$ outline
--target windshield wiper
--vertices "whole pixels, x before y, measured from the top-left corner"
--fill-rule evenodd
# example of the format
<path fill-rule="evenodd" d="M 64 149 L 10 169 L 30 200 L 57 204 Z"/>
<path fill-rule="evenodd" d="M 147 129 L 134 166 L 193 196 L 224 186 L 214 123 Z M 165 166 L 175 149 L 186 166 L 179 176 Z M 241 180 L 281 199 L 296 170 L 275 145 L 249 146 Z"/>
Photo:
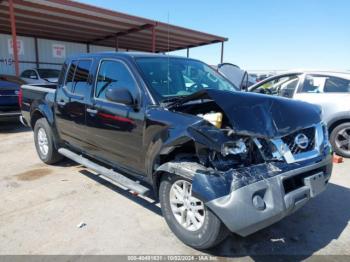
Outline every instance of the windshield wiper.
<path fill-rule="evenodd" d="M 199 101 L 203 102 L 206 100 L 213 100 L 209 97 L 208 97 L 206 89 L 202 89 L 198 91 L 189 95 L 185 95 L 177 96 L 165 99 L 160 103 L 167 107 L 178 107 L 191 101 Z"/>
<path fill-rule="evenodd" d="M 178 102 L 179 101 L 186 97 L 187 97 L 187 95 L 184 95 L 180 96 L 175 96 L 164 99 L 161 101 L 161 105 L 168 106 L 172 106 Z"/>

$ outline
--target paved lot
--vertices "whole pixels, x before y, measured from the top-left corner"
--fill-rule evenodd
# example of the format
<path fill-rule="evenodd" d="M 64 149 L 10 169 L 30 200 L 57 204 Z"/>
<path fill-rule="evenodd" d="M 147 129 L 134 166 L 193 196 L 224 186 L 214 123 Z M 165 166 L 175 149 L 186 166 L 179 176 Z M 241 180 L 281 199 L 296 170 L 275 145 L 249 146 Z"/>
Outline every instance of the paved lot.
<path fill-rule="evenodd" d="M 184 245 L 171 233 L 161 215 L 159 206 L 149 199 L 142 199 L 101 179 L 82 167 L 67 161 L 58 166 L 48 166 L 40 162 L 35 152 L 32 133 L 16 124 L 12 125 L 0 123 L 0 254 L 202 254 Z M 334 172 L 327 191 L 293 215 L 270 227 L 245 238 L 233 235 L 218 247 L 206 253 L 231 257 L 250 257 L 254 259 L 256 255 L 282 254 L 293 255 L 301 255 L 306 258 L 313 254 L 325 254 L 350 255 L 350 160 L 342 164 L 335 165 Z M 81 223 L 86 223 L 82 228 L 76 226 Z"/>

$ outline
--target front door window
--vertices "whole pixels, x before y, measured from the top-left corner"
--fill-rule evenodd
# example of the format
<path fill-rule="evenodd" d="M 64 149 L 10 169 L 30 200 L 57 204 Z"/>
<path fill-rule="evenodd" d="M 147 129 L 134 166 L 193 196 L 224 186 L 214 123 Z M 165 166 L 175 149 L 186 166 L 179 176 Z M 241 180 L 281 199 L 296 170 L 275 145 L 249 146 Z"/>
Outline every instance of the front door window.
<path fill-rule="evenodd" d="M 276 95 L 285 97 L 290 98 L 292 98 L 296 89 L 298 86 L 300 80 L 299 75 L 290 75 L 288 76 L 284 76 L 276 78 L 273 78 L 273 79 L 262 84 L 256 87 L 257 88 L 253 91 L 256 92 L 266 94 Z"/>

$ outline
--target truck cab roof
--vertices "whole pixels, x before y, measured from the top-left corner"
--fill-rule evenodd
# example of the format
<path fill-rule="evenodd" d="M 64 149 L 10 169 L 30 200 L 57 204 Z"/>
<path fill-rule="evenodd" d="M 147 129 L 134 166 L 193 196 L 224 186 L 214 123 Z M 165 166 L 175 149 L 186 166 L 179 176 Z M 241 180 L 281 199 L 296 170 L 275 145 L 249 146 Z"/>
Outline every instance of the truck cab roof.
<path fill-rule="evenodd" d="M 108 51 L 106 52 L 101 52 L 84 54 L 80 54 L 72 56 L 69 57 L 68 60 L 80 59 L 85 58 L 100 58 L 98 59 L 105 58 L 115 58 L 132 59 L 140 57 L 165 57 L 174 58 L 185 59 L 194 60 L 198 61 L 195 59 L 182 57 L 180 56 L 168 55 L 156 53 L 136 52 L 114 52 Z"/>

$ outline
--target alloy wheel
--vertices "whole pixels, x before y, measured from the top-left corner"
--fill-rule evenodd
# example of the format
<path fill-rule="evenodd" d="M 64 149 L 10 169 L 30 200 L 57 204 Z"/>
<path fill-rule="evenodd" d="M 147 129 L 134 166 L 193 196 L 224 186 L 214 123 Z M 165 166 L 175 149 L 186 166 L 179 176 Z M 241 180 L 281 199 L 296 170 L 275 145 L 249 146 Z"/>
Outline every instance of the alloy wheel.
<path fill-rule="evenodd" d="M 335 140 L 335 143 L 338 148 L 343 151 L 350 151 L 350 128 L 342 128 L 338 133 Z"/>
<path fill-rule="evenodd" d="M 191 231 L 195 231 L 199 229 L 203 226 L 205 217 L 205 210 L 204 205 L 202 201 L 192 196 L 192 185 L 188 181 L 182 180 L 177 180 L 172 186 L 170 190 L 170 205 L 174 216 L 179 224 L 187 230 Z"/>
<path fill-rule="evenodd" d="M 39 148 L 41 153 L 45 156 L 48 154 L 49 149 L 49 145 L 47 135 L 45 129 L 41 127 L 42 128 L 39 128 L 37 135 Z"/>

